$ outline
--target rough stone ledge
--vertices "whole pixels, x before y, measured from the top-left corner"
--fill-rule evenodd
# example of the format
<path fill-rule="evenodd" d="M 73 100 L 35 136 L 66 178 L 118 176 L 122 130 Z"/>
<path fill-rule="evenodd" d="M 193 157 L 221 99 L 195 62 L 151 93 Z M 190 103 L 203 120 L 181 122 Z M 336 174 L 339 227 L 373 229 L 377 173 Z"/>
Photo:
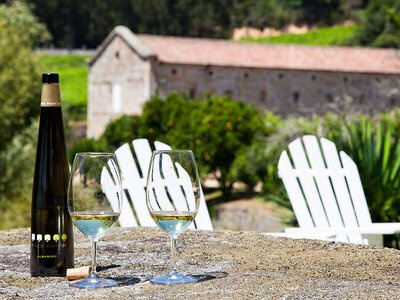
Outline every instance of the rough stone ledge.
<path fill-rule="evenodd" d="M 400 251 L 393 249 L 306 240 L 295 240 L 265 236 L 260 233 L 250 232 L 218 231 L 188 231 L 182 234 L 178 241 L 178 266 L 187 273 L 198 275 L 212 275 L 201 277 L 205 280 L 190 285 L 172 286 L 160 286 L 151 284 L 148 280 L 153 277 L 168 272 L 169 246 L 167 236 L 157 228 L 140 228 L 114 228 L 99 243 L 99 253 L 98 260 L 101 276 L 116 279 L 121 283 L 118 287 L 95 290 L 82 290 L 69 287 L 66 278 L 32 278 L 29 273 L 29 229 L 16 229 L 0 232 L 0 299 L 93 299 L 97 298 L 120 299 L 136 298 L 141 299 L 178 299 L 183 298 L 222 299 L 308 299 L 312 298 L 363 299 L 400 299 Z M 75 266 L 79 267 L 90 263 L 90 242 L 76 231 L 75 250 Z"/>

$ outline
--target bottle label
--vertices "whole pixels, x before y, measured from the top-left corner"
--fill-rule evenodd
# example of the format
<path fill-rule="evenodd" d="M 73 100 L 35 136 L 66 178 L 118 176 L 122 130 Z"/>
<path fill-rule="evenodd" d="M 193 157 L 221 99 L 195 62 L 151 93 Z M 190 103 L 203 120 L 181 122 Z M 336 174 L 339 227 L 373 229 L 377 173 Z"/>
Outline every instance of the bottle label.
<path fill-rule="evenodd" d="M 60 95 L 59 84 L 57 83 L 53 83 L 49 84 L 46 83 L 42 84 L 41 105 L 43 107 L 60 107 L 61 105 L 61 100 Z"/>
<path fill-rule="evenodd" d="M 65 248 L 67 245 L 67 234 L 64 233 L 60 235 L 61 234 L 38 234 L 32 233 L 31 235 L 31 239 L 34 247 L 38 248 L 39 249 L 56 249 Z M 42 255 L 42 253 L 38 253 L 37 257 L 40 258 L 55 258 L 57 257 L 56 253 L 52 254 L 46 253 L 46 255 Z"/>
<path fill-rule="evenodd" d="M 31 237 L 33 243 L 36 239 L 36 241 L 40 242 L 43 240 L 47 242 L 53 240 L 57 243 L 60 239 L 65 242 L 67 240 L 67 236 L 65 233 L 60 236 L 59 234 L 52 234 L 54 235 L 48 234 L 38 234 L 32 233 Z"/>

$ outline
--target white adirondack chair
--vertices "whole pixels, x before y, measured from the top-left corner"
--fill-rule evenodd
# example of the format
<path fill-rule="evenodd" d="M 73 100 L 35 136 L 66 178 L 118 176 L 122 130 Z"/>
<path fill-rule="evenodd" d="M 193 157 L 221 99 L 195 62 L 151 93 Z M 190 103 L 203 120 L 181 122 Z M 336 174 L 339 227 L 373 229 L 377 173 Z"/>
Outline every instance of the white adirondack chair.
<path fill-rule="evenodd" d="M 278 173 L 283 182 L 300 228 L 286 228 L 285 233 L 272 235 L 277 235 L 295 238 L 309 238 L 329 240 L 361 244 L 370 244 L 382 246 L 383 234 L 392 234 L 400 232 L 400 223 L 372 223 L 362 185 L 356 164 L 345 152 L 341 151 L 339 156 L 335 144 L 324 138 L 320 138 L 320 146 L 315 136 L 309 135 L 299 138 L 289 144 L 290 154 L 294 164 L 293 168 L 287 151 L 283 151 L 278 162 Z"/>
<path fill-rule="evenodd" d="M 157 225 L 151 218 L 146 205 L 146 191 L 145 191 L 147 175 L 152 153 L 150 145 L 147 139 L 136 139 L 132 141 L 135 157 L 134 157 L 130 147 L 127 143 L 121 146 L 115 151 L 122 175 L 122 184 L 125 191 L 125 195 L 129 195 L 129 197 L 123 197 L 122 209 L 119 222 L 122 227 L 150 226 L 153 227 Z M 189 228 L 193 228 L 207 230 L 213 230 L 213 228 L 204 197 L 202 190 L 199 211 L 194 221 Z M 154 144 L 156 150 L 168 150 L 172 148 L 169 145 L 156 141 Z M 182 207 L 184 199 L 183 197 L 174 197 L 173 200 L 176 208 Z M 189 188 L 183 178 L 180 182 L 183 189 Z M 176 195 L 183 192 L 177 187 Z"/>

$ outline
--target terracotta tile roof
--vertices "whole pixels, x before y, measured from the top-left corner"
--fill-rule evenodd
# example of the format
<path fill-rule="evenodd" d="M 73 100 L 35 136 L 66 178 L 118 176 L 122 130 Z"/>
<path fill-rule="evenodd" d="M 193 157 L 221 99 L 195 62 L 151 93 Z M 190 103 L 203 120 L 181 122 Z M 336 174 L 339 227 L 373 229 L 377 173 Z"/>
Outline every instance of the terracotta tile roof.
<path fill-rule="evenodd" d="M 252 43 L 244 43 L 229 41 L 206 39 L 143 35 L 135 35 L 149 50 L 157 55 L 159 61 L 167 63 L 224 66 L 249 67 L 275 69 L 310 70 L 373 73 L 383 73 L 400 74 L 400 50 L 387 49 L 337 47 L 289 45 L 279 45 Z"/>
<path fill-rule="evenodd" d="M 200 65 L 243 67 L 274 69 L 329 71 L 371 73 L 400 74 L 400 50 L 388 49 L 357 48 L 343 47 L 324 47 L 293 45 L 277 45 L 254 43 L 245 43 L 221 40 L 144 35 L 136 35 L 128 28 L 124 26 L 116 26 L 98 48 L 88 65 L 93 65 L 109 44 L 117 35 L 123 38 L 126 42 L 139 56 L 144 58 L 155 57 L 160 61 L 166 63 Z"/>

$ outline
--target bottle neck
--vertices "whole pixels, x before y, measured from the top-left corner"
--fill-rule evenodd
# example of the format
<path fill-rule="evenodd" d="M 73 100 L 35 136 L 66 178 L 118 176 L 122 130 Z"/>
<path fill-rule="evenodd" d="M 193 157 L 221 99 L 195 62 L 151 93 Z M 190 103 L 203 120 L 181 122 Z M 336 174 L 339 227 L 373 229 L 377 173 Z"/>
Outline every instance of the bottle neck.
<path fill-rule="evenodd" d="M 53 83 L 47 84 L 49 83 L 43 83 L 42 86 L 41 103 L 41 107 L 61 107 L 61 101 L 59 85 L 58 83 Z"/>

